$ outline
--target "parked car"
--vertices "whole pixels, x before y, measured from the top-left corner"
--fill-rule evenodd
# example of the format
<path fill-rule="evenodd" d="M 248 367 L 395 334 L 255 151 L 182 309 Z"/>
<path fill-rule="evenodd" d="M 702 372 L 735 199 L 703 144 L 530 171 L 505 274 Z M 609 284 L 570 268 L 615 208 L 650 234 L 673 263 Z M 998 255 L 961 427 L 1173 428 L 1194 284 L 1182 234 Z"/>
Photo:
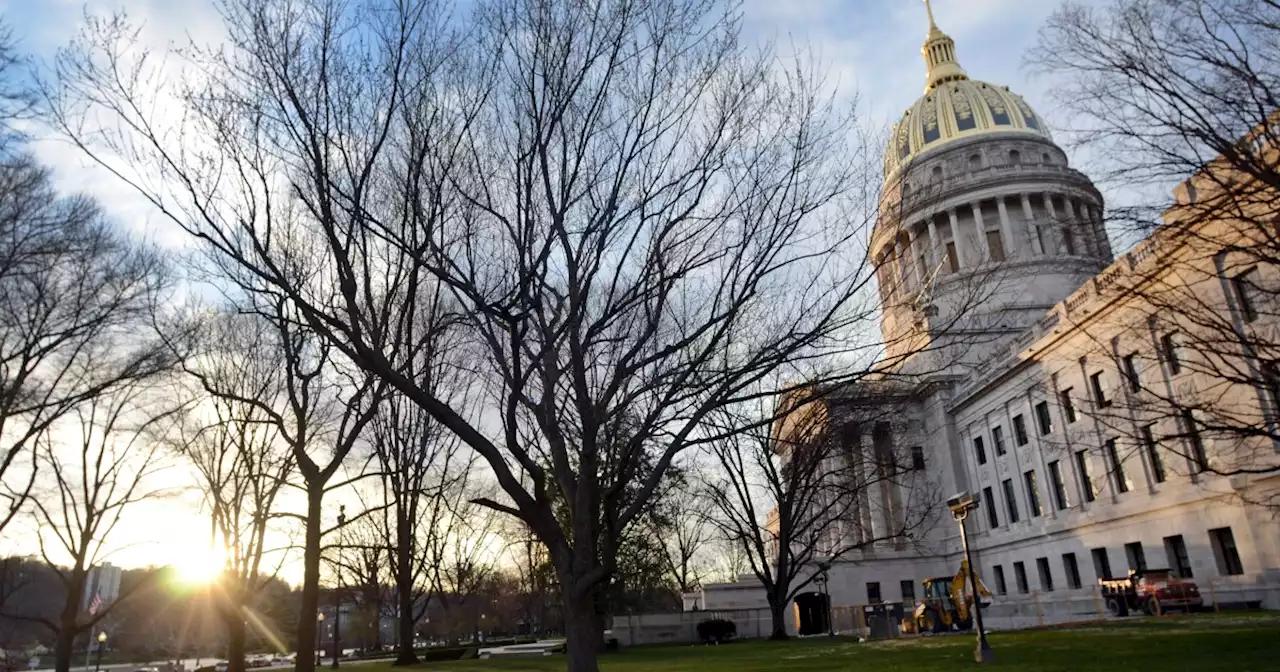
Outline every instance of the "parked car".
<path fill-rule="evenodd" d="M 1169 569 L 1132 570 L 1127 578 L 1104 578 L 1099 580 L 1103 600 L 1113 616 L 1125 616 L 1134 612 L 1141 612 L 1149 615 L 1169 610 L 1191 611 L 1204 605 L 1195 582 L 1178 577 L 1177 573 Z"/>

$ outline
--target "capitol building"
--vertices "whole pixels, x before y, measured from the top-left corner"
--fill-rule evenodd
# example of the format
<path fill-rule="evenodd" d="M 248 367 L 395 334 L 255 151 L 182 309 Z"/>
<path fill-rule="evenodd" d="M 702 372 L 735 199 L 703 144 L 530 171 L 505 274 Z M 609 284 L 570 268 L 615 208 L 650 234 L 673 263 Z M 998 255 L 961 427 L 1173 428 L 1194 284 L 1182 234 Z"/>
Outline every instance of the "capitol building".
<path fill-rule="evenodd" d="M 969 491 L 982 502 L 967 522 L 975 566 L 994 596 L 989 616 L 998 626 L 1086 620 L 1098 614 L 1097 578 L 1164 566 L 1196 581 L 1207 601 L 1280 608 L 1280 526 L 1269 509 L 1254 504 L 1280 492 L 1280 475 L 1220 475 L 1229 460 L 1280 461 L 1280 447 L 1259 439 L 1258 450 L 1244 453 L 1228 439 L 1198 432 L 1193 414 L 1181 422 L 1144 407 L 1146 389 L 1184 395 L 1210 386 L 1180 361 L 1197 355 L 1180 349 L 1179 317 L 1158 311 L 1134 288 L 1153 282 L 1197 283 L 1193 291 L 1241 328 L 1277 330 L 1278 325 L 1252 319 L 1214 252 L 1162 228 L 1117 258 L 1104 225 L 1104 200 L 1088 176 L 1072 168 L 1041 115 L 1008 87 L 972 79 L 959 62 L 954 41 L 936 25 L 931 14 L 923 54 L 927 70 L 924 91 L 895 125 L 886 152 L 879 218 L 870 239 L 881 299 L 887 376 L 824 399 L 824 416 L 850 455 L 910 455 L 910 475 L 873 485 L 825 542 L 833 552 L 826 589 L 833 611 L 872 603 L 920 600 L 922 579 L 955 574 L 962 555 L 958 529 L 943 503 L 953 493 Z M 703 611 L 763 607 L 765 594 L 753 576 L 735 583 L 706 585 L 695 600 Z M 1280 411 L 1276 385 L 1229 390 L 1239 413 L 1273 427 Z M 1166 223 L 1208 197 L 1213 186 L 1193 177 L 1177 189 Z M 826 631 L 803 602 L 818 598 L 817 587 L 797 597 L 792 632 Z M 1252 269 L 1259 283 L 1275 284 L 1277 268 Z M 1244 235 L 1225 224 L 1199 239 Z M 908 522 L 918 509 L 941 514 Z M 1203 274 L 1161 275 L 1194 266 Z"/>

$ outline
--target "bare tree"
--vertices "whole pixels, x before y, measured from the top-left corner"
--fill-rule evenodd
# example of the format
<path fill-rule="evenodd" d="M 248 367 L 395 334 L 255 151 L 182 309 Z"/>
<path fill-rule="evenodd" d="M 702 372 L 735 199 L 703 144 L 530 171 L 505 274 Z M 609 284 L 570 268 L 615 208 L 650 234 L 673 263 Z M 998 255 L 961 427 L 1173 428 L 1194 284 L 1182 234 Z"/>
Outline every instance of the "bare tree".
<path fill-rule="evenodd" d="M 1253 485 L 1280 472 L 1280 357 L 1277 312 L 1280 287 L 1280 231 L 1276 227 L 1280 189 L 1280 4 L 1245 0 L 1116 0 L 1097 10 L 1070 2 L 1051 17 L 1029 59 L 1034 68 L 1058 77 L 1056 96 L 1077 121 L 1071 136 L 1075 144 L 1088 150 L 1105 182 L 1131 195 L 1130 202 L 1111 208 L 1112 228 L 1122 233 L 1151 234 L 1124 257 L 1125 263 L 1092 288 L 1125 307 L 1105 315 L 1070 316 L 1097 339 L 1094 350 L 1112 363 L 1107 376 L 1118 382 L 1079 394 L 1072 405 L 1124 440 L 1121 445 L 1103 444 L 1112 481 L 1128 453 L 1139 455 L 1156 483 L 1177 472 L 1198 479 L 1216 475 L 1241 479 L 1232 489 L 1244 497 L 1275 504 L 1276 490 Z M 1165 191 L 1183 180 L 1171 205 Z"/>
<path fill-rule="evenodd" d="M 658 498 L 658 503 L 643 525 L 644 531 L 656 539 L 662 551 L 662 559 L 670 579 L 682 594 L 698 589 L 709 573 L 708 563 L 713 532 L 707 513 L 700 507 L 704 500 L 696 479 L 686 477 L 665 485 L 667 492 Z"/>
<path fill-rule="evenodd" d="M 157 471 L 161 467 L 160 446 L 180 408 L 149 380 L 139 380 L 80 403 L 58 423 L 38 447 L 42 471 L 37 486 L 38 494 L 30 499 L 42 558 L 54 569 L 65 592 L 58 620 L 42 619 L 43 624 L 56 634 L 55 667 L 59 672 L 70 670 L 75 639 L 111 613 L 113 606 L 126 596 L 106 605 L 93 605 L 85 590 L 89 570 L 107 557 L 109 539 L 130 508 L 141 501 L 166 494 L 158 485 Z"/>
<path fill-rule="evenodd" d="M 785 617 L 787 606 L 834 562 L 888 542 L 900 547 L 911 541 L 914 533 L 928 528 L 938 513 L 935 490 L 910 452 L 874 439 L 871 451 L 861 447 L 860 428 L 885 422 L 889 396 L 881 389 L 871 404 L 861 404 L 851 395 L 831 394 L 820 399 L 784 406 L 772 427 L 763 427 L 749 417 L 724 416 L 728 429 L 736 423 L 747 430 L 730 432 L 710 449 L 718 466 L 707 479 L 708 494 L 717 514 L 712 520 L 721 534 L 744 553 L 750 570 L 764 586 L 771 614 L 771 639 L 787 639 Z"/>
<path fill-rule="evenodd" d="M 741 43 L 737 16 L 712 0 L 492 1 L 480 3 L 470 21 L 441 21 L 433 3 L 401 3 L 350 13 L 325 0 L 284 4 L 239 0 L 227 4 L 228 48 L 199 55 L 199 88 L 175 91 L 185 127 L 173 129 L 151 114 L 153 100 L 169 91 L 123 20 L 97 21 L 57 62 L 57 81 L 46 89 L 56 121 L 73 141 L 137 189 L 216 257 L 289 303 L 289 315 L 412 400 L 484 458 L 503 493 L 484 504 L 524 520 L 548 549 L 560 584 L 573 671 L 595 671 L 602 627 L 600 597 L 614 571 L 618 541 L 640 516 L 677 456 L 704 441 L 700 426 L 715 410 L 786 389 L 782 378 L 814 379 L 828 373 L 826 356 L 872 345 L 857 337 L 876 317 L 866 253 L 857 243 L 873 208 L 866 180 L 879 181 L 874 152 L 850 137 L 851 121 L 814 73 Z M 404 343 L 415 292 L 437 281 L 450 289 L 479 353 L 473 378 L 493 399 L 489 424 L 469 417 L 411 377 L 416 343 Z M 299 628 L 299 671 L 311 672 L 306 650 L 306 618 Z M 635 425 L 625 442 L 611 434 L 623 417 Z M 466 39 L 453 40 L 444 27 L 464 28 Z M 154 166 L 170 179 L 149 180 Z"/>
<path fill-rule="evenodd" d="M 210 516 L 211 544 L 221 549 L 225 567 L 218 583 L 218 613 L 227 632 L 226 657 L 229 672 L 242 672 L 245 668 L 246 626 L 261 629 L 262 619 L 256 610 L 261 592 L 276 578 L 284 558 L 283 553 L 271 553 L 280 543 L 269 534 L 281 531 L 277 500 L 296 470 L 296 461 L 264 406 L 277 406 L 285 394 L 283 374 L 269 324 L 253 317 L 222 315 L 204 324 L 204 345 L 187 365 L 198 370 L 204 381 L 175 441 L 178 450 L 194 467 Z M 282 652 L 286 648 L 278 639 L 272 644 Z M 268 639 L 275 639 L 274 633 L 265 633 Z"/>
<path fill-rule="evenodd" d="M 54 190 L 49 172 L 26 155 L 0 157 L 0 532 L 21 511 L 40 467 L 35 444 L 46 440 L 49 428 L 84 402 L 151 375 L 169 364 L 164 350 L 155 339 L 131 337 L 145 333 L 156 305 L 172 283 L 163 258 L 154 249 L 135 243 L 106 221 L 97 203 L 85 197 L 63 197 Z"/>

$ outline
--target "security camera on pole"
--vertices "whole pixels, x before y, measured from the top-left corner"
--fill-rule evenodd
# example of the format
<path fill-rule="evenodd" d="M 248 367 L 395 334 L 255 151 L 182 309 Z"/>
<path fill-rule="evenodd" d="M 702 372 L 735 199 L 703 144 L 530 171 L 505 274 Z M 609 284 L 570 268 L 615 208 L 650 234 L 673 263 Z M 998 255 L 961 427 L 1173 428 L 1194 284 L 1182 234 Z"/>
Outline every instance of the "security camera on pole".
<path fill-rule="evenodd" d="M 965 491 L 948 498 L 948 506 L 959 525 L 965 560 L 968 569 L 967 576 L 970 588 L 968 594 L 973 596 L 974 604 L 973 610 L 978 638 L 974 656 L 976 663 L 994 662 L 994 655 L 987 641 L 983 620 L 977 581 L 969 547 L 965 522 L 970 512 L 977 509 L 980 503 L 980 498 Z"/>

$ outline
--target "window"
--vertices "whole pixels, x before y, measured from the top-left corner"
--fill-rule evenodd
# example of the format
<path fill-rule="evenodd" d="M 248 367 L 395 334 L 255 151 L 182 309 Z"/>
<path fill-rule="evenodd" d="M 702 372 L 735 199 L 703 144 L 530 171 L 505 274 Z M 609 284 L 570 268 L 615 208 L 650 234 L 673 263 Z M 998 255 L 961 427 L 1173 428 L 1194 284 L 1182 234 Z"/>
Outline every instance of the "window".
<path fill-rule="evenodd" d="M 1165 335 L 1161 338 L 1161 347 L 1162 353 L 1169 367 L 1170 372 L 1175 375 L 1181 373 L 1181 364 L 1178 353 L 1177 336 L 1177 332 L 1172 332 Z"/>
<path fill-rule="evenodd" d="M 1259 289 L 1257 268 L 1253 268 L 1239 274 L 1232 279 L 1232 283 L 1238 303 L 1242 320 L 1247 323 L 1253 322 L 1258 318 L 1257 308 Z"/>
<path fill-rule="evenodd" d="M 1111 569 L 1106 548 L 1096 548 L 1091 550 L 1091 553 L 1096 575 L 1100 579 L 1112 578 Z"/>
<path fill-rule="evenodd" d="M 1089 468 L 1089 463 L 1087 451 L 1083 450 L 1076 452 L 1076 459 L 1082 491 L 1086 502 L 1095 502 L 1096 494 Z"/>
<path fill-rule="evenodd" d="M 994 499 L 993 493 L 990 487 L 983 488 L 983 501 L 987 514 L 990 529 L 996 529 L 999 525 L 998 514 Z"/>
<path fill-rule="evenodd" d="M 946 253 L 949 270 L 953 273 L 958 272 L 959 268 L 958 254 L 957 253 L 956 244 L 953 240 L 946 243 Z"/>
<path fill-rule="evenodd" d="M 992 433 L 996 454 L 998 456 L 1002 456 L 1006 454 L 1006 450 L 1005 445 L 1002 426 L 997 426 L 992 429 Z"/>
<path fill-rule="evenodd" d="M 1275 362 L 1266 362 L 1261 365 L 1261 374 L 1264 391 L 1270 404 L 1270 411 L 1273 417 L 1280 415 L 1280 369 Z"/>
<path fill-rule="evenodd" d="M 1090 380 L 1096 403 L 1100 407 L 1109 407 L 1112 403 L 1106 396 L 1103 385 L 1102 372 L 1098 372 L 1091 375 Z"/>
<path fill-rule="evenodd" d="M 990 231 L 986 232 L 986 239 L 990 256 L 990 260 L 994 262 L 1000 262 L 1006 260 L 1005 251 L 1000 232 L 998 231 Z"/>
<path fill-rule="evenodd" d="M 1053 504 L 1057 510 L 1066 510 L 1070 505 L 1059 461 L 1055 460 L 1048 463 L 1047 467 L 1050 475 Z"/>
<path fill-rule="evenodd" d="M 1082 583 L 1077 560 L 1074 553 L 1065 553 L 1062 557 L 1066 580 L 1069 588 L 1074 589 L 1078 589 L 1082 587 Z"/>
<path fill-rule="evenodd" d="M 1049 562 L 1047 557 L 1036 558 L 1038 575 L 1041 589 L 1045 592 L 1052 592 L 1054 588 Z"/>
<path fill-rule="evenodd" d="M 1036 404 L 1035 409 L 1040 437 L 1052 433 L 1052 420 L 1048 403 L 1047 401 L 1042 401 Z"/>
<path fill-rule="evenodd" d="M 1012 165 L 1016 165 L 1020 163 L 1020 152 L 1015 149 L 1014 150 L 1010 150 L 1008 154 L 1009 158 L 1009 163 Z"/>
<path fill-rule="evenodd" d="M 1141 542 L 1133 542 L 1125 544 L 1125 552 L 1130 570 L 1135 571 L 1145 571 L 1147 567 L 1144 550 Z"/>
<path fill-rule="evenodd" d="M 1243 575 L 1243 568 L 1230 526 L 1208 530 L 1219 572 L 1224 575 Z"/>
<path fill-rule="evenodd" d="M 1117 450 L 1116 440 L 1113 438 L 1107 440 L 1104 444 L 1104 453 L 1109 463 L 1109 467 L 1113 478 L 1113 484 L 1116 489 L 1117 493 L 1124 493 L 1129 491 L 1130 485 L 1123 469 L 1123 465 Z"/>
<path fill-rule="evenodd" d="M 923 447 L 915 446 L 910 449 L 911 450 L 912 470 L 921 471 L 925 469 L 925 460 Z"/>
<path fill-rule="evenodd" d="M 1137 367 L 1137 354 L 1133 353 L 1125 356 L 1122 361 L 1125 378 L 1130 391 L 1135 393 L 1141 390 L 1141 382 Z"/>
<path fill-rule="evenodd" d="M 1154 480 L 1158 483 L 1164 483 L 1167 476 L 1159 450 L 1158 446 L 1154 437 L 1154 425 L 1145 425 L 1140 431 L 1144 449 L 1146 450 L 1151 467 Z"/>
<path fill-rule="evenodd" d="M 1043 253 L 1050 253 L 1045 243 L 1043 231 L 1043 227 L 1037 224 L 1034 228 L 1034 233 L 1040 249 Z"/>
<path fill-rule="evenodd" d="M 868 582 L 866 585 L 868 604 L 878 604 L 883 602 L 881 593 L 880 582 Z"/>
<path fill-rule="evenodd" d="M 1181 535 L 1173 535 L 1163 539 L 1169 566 L 1174 569 L 1180 578 L 1193 578 L 1193 573 L 1186 545 Z"/>
<path fill-rule="evenodd" d="M 915 584 L 913 580 L 900 580 L 901 601 L 905 603 L 914 603 L 915 599 L 915 592 L 914 588 Z"/>
<path fill-rule="evenodd" d="M 975 153 L 969 156 L 968 162 L 969 162 L 970 169 L 980 169 L 982 163 L 981 156 Z"/>
<path fill-rule="evenodd" d="M 1020 518 L 1019 516 L 1014 485 L 1011 479 L 1004 479 L 1003 484 L 1004 494 L 1006 501 L 1007 512 L 1010 523 L 1014 523 L 1019 522 Z"/>
<path fill-rule="evenodd" d="M 1018 592 L 1021 594 L 1027 594 L 1029 591 L 1029 587 L 1024 563 L 1020 561 L 1014 563 L 1015 580 Z"/>
<path fill-rule="evenodd" d="M 987 461 L 983 438 L 981 437 L 975 437 L 973 443 L 978 464 L 983 466 Z"/>
<path fill-rule="evenodd" d="M 1025 420 L 1023 415 L 1019 414 L 1013 417 L 1013 426 L 1015 435 L 1015 439 L 1018 446 L 1026 445 L 1028 441 L 1028 435 L 1026 429 Z"/>
<path fill-rule="evenodd" d="M 1068 424 L 1076 422 L 1076 414 L 1072 399 L 1073 388 L 1066 388 L 1059 393 L 1060 398 L 1060 402 L 1062 406 L 1064 415 Z"/>
<path fill-rule="evenodd" d="M 1066 254 L 1072 256 L 1076 255 L 1076 249 L 1073 231 L 1069 228 L 1064 227 L 1062 230 L 1063 241 Z"/>
<path fill-rule="evenodd" d="M 1007 594 L 1007 586 L 1005 576 L 1001 565 L 994 565 L 992 573 L 995 581 L 997 594 L 1002 595 Z"/>
<path fill-rule="evenodd" d="M 1209 467 L 1202 437 L 1201 437 L 1197 420 L 1192 409 L 1183 409 L 1182 414 L 1183 430 L 1188 441 L 1190 449 L 1190 456 L 1196 473 L 1206 471 Z"/>
<path fill-rule="evenodd" d="M 1042 513 L 1041 502 L 1038 493 L 1037 480 L 1035 470 L 1030 470 L 1024 473 L 1024 480 L 1028 492 L 1031 517 L 1039 517 Z"/>

